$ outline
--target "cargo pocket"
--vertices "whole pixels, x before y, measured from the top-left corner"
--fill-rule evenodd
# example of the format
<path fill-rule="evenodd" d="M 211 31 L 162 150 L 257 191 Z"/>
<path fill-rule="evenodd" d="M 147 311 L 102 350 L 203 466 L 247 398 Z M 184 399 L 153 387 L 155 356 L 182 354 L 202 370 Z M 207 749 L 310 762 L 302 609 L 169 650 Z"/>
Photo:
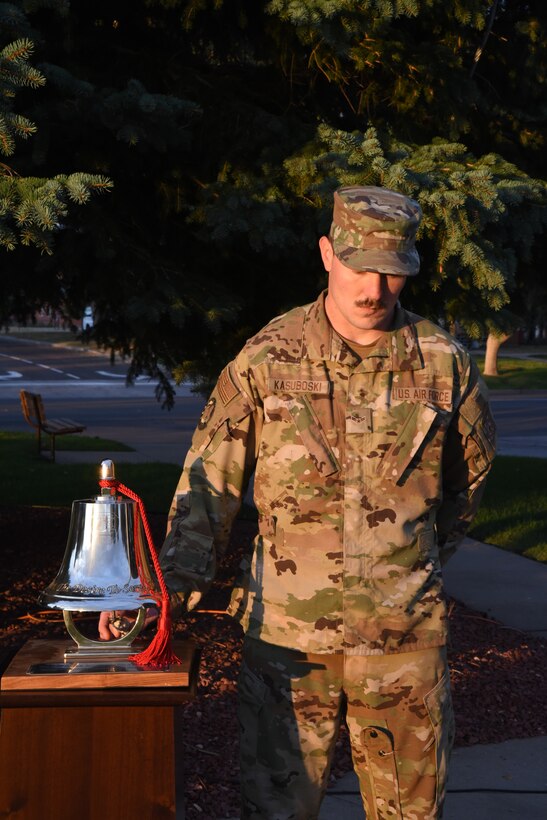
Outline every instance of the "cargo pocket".
<path fill-rule="evenodd" d="M 365 753 L 367 773 L 371 786 L 370 794 L 365 786 L 365 791 L 369 805 L 366 810 L 368 818 L 370 808 L 373 813 L 371 820 L 388 817 L 392 820 L 403 820 L 395 753 L 392 736 L 388 729 L 377 722 L 365 727 L 361 733 L 361 740 Z"/>
<path fill-rule="evenodd" d="M 434 737 L 435 749 L 436 779 L 436 799 L 435 803 L 438 810 L 442 808 L 445 796 L 450 754 L 454 740 L 455 727 L 451 696 L 449 675 L 447 672 L 424 698 L 424 702 L 430 719 Z"/>

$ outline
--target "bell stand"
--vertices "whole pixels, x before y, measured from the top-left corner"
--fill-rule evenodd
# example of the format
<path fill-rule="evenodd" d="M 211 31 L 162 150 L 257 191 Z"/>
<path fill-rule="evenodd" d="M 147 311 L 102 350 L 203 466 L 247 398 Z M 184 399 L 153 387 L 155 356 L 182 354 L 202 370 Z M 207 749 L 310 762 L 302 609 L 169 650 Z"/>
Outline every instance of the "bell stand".
<path fill-rule="evenodd" d="M 17 652 L 0 660 L 0 816 L 16 820 L 127 820 L 131 818 L 157 818 L 163 820 L 182 820 L 184 816 L 184 783 L 179 760 L 184 729 L 179 707 L 195 696 L 200 651 L 191 642 L 175 641 L 173 648 L 181 662 L 166 670 L 110 671 L 108 664 L 96 665 L 96 671 L 85 671 L 86 664 L 75 663 L 76 673 L 31 675 L 27 673 L 32 664 L 63 665 L 67 640 L 30 640 Z M 175 733 L 175 722 L 181 724 Z"/>
<path fill-rule="evenodd" d="M 68 633 L 76 643 L 76 648 L 70 647 L 64 653 L 65 662 L 72 660 L 85 660 L 96 661 L 101 660 L 124 659 L 136 652 L 131 643 L 142 630 L 145 622 L 146 612 L 144 607 L 140 607 L 137 612 L 137 616 L 130 630 L 116 639 L 111 640 L 107 643 L 92 639 L 82 634 L 75 625 L 71 610 L 63 610 L 63 619 Z"/>

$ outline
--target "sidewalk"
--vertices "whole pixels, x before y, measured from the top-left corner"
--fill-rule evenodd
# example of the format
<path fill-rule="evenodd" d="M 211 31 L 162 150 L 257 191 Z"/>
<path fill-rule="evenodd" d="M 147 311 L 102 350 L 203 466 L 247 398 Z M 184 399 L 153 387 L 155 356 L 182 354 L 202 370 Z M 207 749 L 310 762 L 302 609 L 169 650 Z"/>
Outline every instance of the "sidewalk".
<path fill-rule="evenodd" d="M 452 756 L 443 820 L 543 820 L 547 815 L 547 736 L 538 738 L 513 740 L 498 744 L 456 748 Z M 358 791 L 357 777 L 351 772 L 339 780 L 324 801 L 318 820 L 364 820 L 365 816 Z M 543 790 L 543 794 L 533 793 Z"/>

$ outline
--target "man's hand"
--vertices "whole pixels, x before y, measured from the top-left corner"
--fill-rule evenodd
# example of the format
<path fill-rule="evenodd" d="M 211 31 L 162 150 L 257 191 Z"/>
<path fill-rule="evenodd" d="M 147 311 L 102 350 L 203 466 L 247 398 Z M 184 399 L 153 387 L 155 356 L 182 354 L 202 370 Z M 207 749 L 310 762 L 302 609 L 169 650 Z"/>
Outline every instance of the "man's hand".
<path fill-rule="evenodd" d="M 114 640 L 127 634 L 133 626 L 136 619 L 135 611 L 101 611 L 98 625 L 99 639 L 105 641 Z M 158 611 L 156 607 L 147 607 L 145 621 L 143 629 L 147 628 L 147 626 L 157 620 L 158 615 Z"/>

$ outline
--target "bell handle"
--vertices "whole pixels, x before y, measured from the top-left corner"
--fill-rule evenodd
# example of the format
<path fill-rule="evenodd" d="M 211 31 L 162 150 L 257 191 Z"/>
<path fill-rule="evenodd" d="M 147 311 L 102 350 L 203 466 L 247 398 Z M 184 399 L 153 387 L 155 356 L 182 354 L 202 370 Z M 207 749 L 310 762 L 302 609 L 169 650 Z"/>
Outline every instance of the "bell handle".
<path fill-rule="evenodd" d="M 110 649 L 123 648 L 131 646 L 132 642 L 141 631 L 145 623 L 146 613 L 145 607 L 140 607 L 138 611 L 135 622 L 130 631 L 116 639 L 108 641 L 95 640 L 83 635 L 77 628 L 73 620 L 72 611 L 68 610 L 63 610 L 63 617 L 68 633 L 80 648 L 100 648 L 104 651 L 107 647 Z"/>

